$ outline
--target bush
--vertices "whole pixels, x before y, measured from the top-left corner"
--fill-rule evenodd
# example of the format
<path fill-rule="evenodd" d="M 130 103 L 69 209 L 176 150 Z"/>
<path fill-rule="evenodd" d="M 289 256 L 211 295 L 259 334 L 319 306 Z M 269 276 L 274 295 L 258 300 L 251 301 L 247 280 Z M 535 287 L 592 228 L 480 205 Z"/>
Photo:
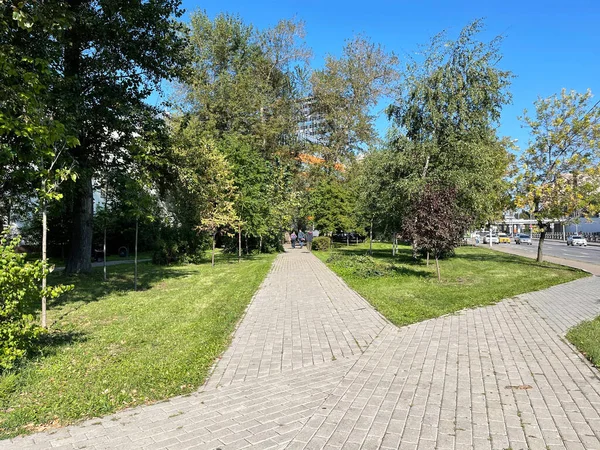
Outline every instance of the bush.
<path fill-rule="evenodd" d="M 34 320 L 34 314 L 44 294 L 49 299 L 54 299 L 72 288 L 72 286 L 51 286 L 42 291 L 41 284 L 44 268 L 41 261 L 26 262 L 26 254 L 14 251 L 20 242 L 20 237 L 10 239 L 7 232 L 0 234 L 0 372 L 13 367 L 16 360 L 26 355 L 37 339 L 45 331 Z"/>
<path fill-rule="evenodd" d="M 312 247 L 313 250 L 320 250 L 322 251 L 329 250 L 330 246 L 330 238 L 328 237 L 321 236 L 313 238 Z"/>
<path fill-rule="evenodd" d="M 152 259 L 152 263 L 158 265 L 168 265 L 176 261 L 178 257 L 178 248 L 176 243 L 170 242 L 166 242 L 161 240 L 158 244 L 158 249 L 154 251 Z"/>
<path fill-rule="evenodd" d="M 369 256 L 355 255 L 347 255 L 335 253 L 327 259 L 327 262 L 347 269 L 351 269 L 353 275 L 362 278 L 367 278 L 380 277 L 394 274 L 397 270 L 396 266 L 378 261 L 374 258 Z"/>

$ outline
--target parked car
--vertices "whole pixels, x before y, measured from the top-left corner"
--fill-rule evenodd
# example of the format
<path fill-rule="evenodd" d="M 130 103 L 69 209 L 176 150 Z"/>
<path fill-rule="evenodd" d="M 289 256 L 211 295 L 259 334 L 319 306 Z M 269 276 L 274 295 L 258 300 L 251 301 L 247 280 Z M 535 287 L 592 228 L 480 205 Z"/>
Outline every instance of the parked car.
<path fill-rule="evenodd" d="M 587 245 L 587 241 L 583 236 L 577 235 L 572 235 L 567 238 L 567 245 L 576 246 L 582 246 L 586 247 Z"/>
<path fill-rule="evenodd" d="M 525 244 L 532 245 L 532 243 L 531 236 L 526 234 L 518 234 L 516 235 L 515 236 L 515 243 L 518 244 Z"/>
<path fill-rule="evenodd" d="M 510 238 L 507 234 L 503 233 L 498 233 L 498 240 L 500 244 L 505 243 L 510 244 Z"/>
<path fill-rule="evenodd" d="M 493 244 L 497 244 L 499 243 L 499 239 L 497 234 L 492 234 L 491 239 L 491 243 Z M 490 237 L 489 233 L 484 236 L 484 242 L 485 244 L 489 244 L 490 242 Z"/>

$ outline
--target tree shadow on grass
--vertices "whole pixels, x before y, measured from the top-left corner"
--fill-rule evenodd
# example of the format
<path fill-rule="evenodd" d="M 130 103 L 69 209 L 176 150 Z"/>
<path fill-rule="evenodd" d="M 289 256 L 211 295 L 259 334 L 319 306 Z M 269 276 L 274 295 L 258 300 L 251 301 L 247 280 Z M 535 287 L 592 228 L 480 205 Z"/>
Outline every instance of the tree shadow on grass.
<path fill-rule="evenodd" d="M 433 272 L 427 270 L 422 268 L 426 263 L 412 258 L 412 253 L 411 249 L 406 249 L 400 248 L 395 256 L 391 256 L 391 250 L 381 249 L 374 249 L 371 257 L 380 263 L 388 264 L 386 269 L 390 275 L 407 276 L 421 278 L 429 278 L 433 276 Z M 348 257 L 369 256 L 367 251 L 362 248 L 348 248 L 332 253 Z M 367 269 L 367 277 L 371 277 L 371 271 Z M 377 266 L 373 269 L 377 272 Z M 356 275 L 361 276 L 360 272 Z"/>
<path fill-rule="evenodd" d="M 66 304 L 79 302 L 88 303 L 99 300 L 110 294 L 125 295 L 134 290 L 134 265 L 119 265 L 108 267 L 108 280 L 104 281 L 102 267 L 94 268 L 92 273 L 73 276 L 65 276 L 60 273 L 53 275 L 49 278 L 49 284 L 71 284 L 75 286 L 73 290 L 49 302 L 49 307 L 56 308 Z M 139 263 L 138 268 L 138 280 L 137 291 L 143 291 L 147 290 L 169 279 L 185 277 L 195 273 L 191 270 L 177 269 L 167 266 L 159 266 L 148 263 Z"/>
<path fill-rule="evenodd" d="M 391 248 L 387 249 L 374 248 L 371 257 L 390 263 L 397 264 L 403 264 L 417 266 L 424 264 L 423 260 L 415 260 L 412 256 L 412 248 L 399 247 L 396 255 L 393 257 Z M 352 247 L 348 248 L 338 248 L 337 251 L 343 254 L 361 256 L 368 256 L 369 252 L 368 248 Z"/>
<path fill-rule="evenodd" d="M 77 331 L 50 330 L 48 333 L 42 335 L 38 341 L 32 356 L 40 356 L 47 357 L 56 354 L 61 347 L 69 346 L 78 343 L 87 341 L 87 337 L 84 333 Z"/>

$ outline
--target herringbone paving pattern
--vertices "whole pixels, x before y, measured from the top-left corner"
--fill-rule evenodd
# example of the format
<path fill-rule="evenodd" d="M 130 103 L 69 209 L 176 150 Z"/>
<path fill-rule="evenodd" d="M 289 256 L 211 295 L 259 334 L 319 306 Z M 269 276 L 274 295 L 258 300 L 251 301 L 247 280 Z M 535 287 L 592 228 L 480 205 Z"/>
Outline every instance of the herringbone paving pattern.
<path fill-rule="evenodd" d="M 0 449 L 43 448 L 105 448 L 232 449 L 245 448 L 354 449 L 438 448 L 443 449 L 600 449 L 600 380 L 597 372 L 564 339 L 565 330 L 582 320 L 600 315 L 600 278 L 589 278 L 510 299 L 489 307 L 469 310 L 401 328 L 391 325 L 311 254 L 297 250 L 280 255 L 237 330 L 230 348 L 225 352 L 205 386 L 197 393 L 149 406 L 136 408 L 55 431 L 0 442 Z"/>

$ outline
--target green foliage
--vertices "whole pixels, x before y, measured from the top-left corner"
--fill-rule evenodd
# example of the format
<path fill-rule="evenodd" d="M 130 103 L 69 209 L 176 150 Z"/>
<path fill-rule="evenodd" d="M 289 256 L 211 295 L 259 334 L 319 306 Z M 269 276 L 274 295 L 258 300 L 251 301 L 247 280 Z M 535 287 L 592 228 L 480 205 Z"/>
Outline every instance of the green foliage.
<path fill-rule="evenodd" d="M 326 263 L 338 266 L 342 266 L 350 270 L 353 275 L 354 276 L 362 278 L 381 277 L 394 273 L 395 266 L 378 260 L 370 256 L 353 254 L 349 255 L 340 252 L 336 252 L 326 260 Z"/>
<path fill-rule="evenodd" d="M 384 189 L 380 202 L 362 202 L 371 207 L 381 207 L 384 214 L 400 223 L 404 211 L 428 183 L 457 187 L 457 205 L 478 224 L 487 221 L 502 211 L 507 186 L 503 179 L 508 174 L 510 141 L 497 137 L 496 130 L 502 107 L 510 101 L 510 95 L 507 91 L 512 75 L 496 66 L 501 57 L 498 48 L 501 39 L 497 38 L 487 44 L 476 39 L 483 26 L 481 21 L 475 21 L 462 30 L 456 41 L 447 41 L 443 33 L 434 38 L 422 61 L 411 61 L 408 65 L 402 95 L 387 111 L 397 127 L 391 130 L 387 152 L 371 154 L 372 160 L 381 157 L 382 161 L 370 163 L 378 169 L 373 177 L 367 172 L 364 184 L 370 198 L 376 197 L 378 187 Z"/>
<path fill-rule="evenodd" d="M 352 160 L 354 155 L 364 150 L 364 146 L 369 144 L 375 139 L 375 116 L 371 113 L 381 98 L 392 93 L 399 77 L 397 69 L 398 59 L 393 53 L 387 53 L 382 46 L 371 42 L 362 35 L 347 41 L 339 58 L 328 55 L 325 61 L 325 67 L 313 73 L 311 82 L 315 104 L 314 108 L 323 118 L 317 123 L 322 143 L 316 150 L 326 163 L 327 167 L 332 167 L 336 163 L 347 163 Z"/>
<path fill-rule="evenodd" d="M 353 226 L 352 220 L 353 201 L 347 184 L 340 180 L 332 176 L 322 178 L 314 188 L 309 193 L 308 210 L 314 218 L 315 228 L 325 233 L 332 233 L 340 230 L 349 231 Z"/>
<path fill-rule="evenodd" d="M 528 213 L 536 220 L 541 233 L 538 249 L 538 261 L 542 262 L 545 233 L 550 230 L 550 224 L 557 219 L 566 219 L 570 217 L 589 216 L 595 214 L 600 206 L 600 110 L 598 104 L 590 105 L 592 97 L 591 91 L 582 94 L 575 91 L 568 92 L 564 89 L 560 95 L 554 95 L 545 99 L 538 99 L 535 103 L 535 119 L 526 115 L 521 119 L 530 128 L 531 138 L 529 146 L 521 156 L 520 161 L 522 169 L 516 180 L 516 188 L 517 192 L 516 205 Z"/>
<path fill-rule="evenodd" d="M 0 372 L 11 368 L 17 360 L 25 356 L 44 330 L 35 323 L 34 316 L 36 309 L 41 303 L 41 299 L 44 294 L 47 298 L 55 299 L 73 287 L 60 285 L 41 289 L 40 282 L 46 270 L 41 261 L 27 262 L 25 253 L 16 253 L 16 248 L 19 244 L 20 237 L 10 238 L 6 232 L 0 235 Z"/>
<path fill-rule="evenodd" d="M 304 65 L 309 54 L 303 43 L 303 23 L 285 20 L 279 22 L 274 28 L 259 31 L 236 16 L 221 14 L 212 20 L 204 13 L 198 12 L 192 16 L 190 42 L 188 53 L 192 63 L 180 105 L 180 114 L 176 120 L 185 132 L 188 162 L 194 158 L 199 167 L 214 167 L 204 172 L 196 171 L 205 181 L 204 185 L 217 187 L 218 195 L 209 195 L 197 201 L 199 214 L 198 229 L 211 235 L 224 234 L 228 249 L 235 243 L 226 235 L 241 232 L 249 252 L 263 241 L 269 241 L 278 236 L 291 220 L 289 212 L 290 179 L 295 168 L 294 154 L 296 123 L 294 114 L 298 69 Z M 193 149 L 209 141 L 213 150 L 207 153 Z M 209 181 L 220 173 L 223 180 L 213 183 Z"/>
<path fill-rule="evenodd" d="M 48 38 L 48 33 L 62 33 L 68 24 L 63 2 L 28 2 L 6 1 L 0 7 L 0 103 L 0 230 L 2 226 L 2 220 L 18 207 L 28 205 L 35 190 L 43 202 L 61 197 L 55 189 L 56 184 L 70 176 L 69 170 L 56 162 L 62 148 L 71 147 L 78 143 L 77 139 L 66 131 L 64 124 L 48 113 L 48 106 L 51 102 L 49 88 L 56 80 L 56 75 L 49 66 L 53 56 L 53 44 Z"/>
<path fill-rule="evenodd" d="M 596 213 L 595 206 L 600 190 L 600 108 L 591 104 L 592 95 L 590 91 L 583 93 L 563 90 L 560 95 L 555 95 L 535 102 L 535 119 L 526 115 L 522 120 L 530 128 L 531 136 L 530 145 L 522 155 L 520 163 L 523 169 L 517 180 L 517 188 L 518 192 L 517 205 L 532 215 L 538 222 L 538 227 L 549 230 L 549 220 L 569 217 L 576 213 L 588 216 Z"/>
<path fill-rule="evenodd" d="M 329 250 L 329 249 L 331 245 L 331 239 L 328 237 L 323 236 L 320 236 L 313 238 L 312 247 L 313 250 L 318 251 L 322 251 Z"/>

